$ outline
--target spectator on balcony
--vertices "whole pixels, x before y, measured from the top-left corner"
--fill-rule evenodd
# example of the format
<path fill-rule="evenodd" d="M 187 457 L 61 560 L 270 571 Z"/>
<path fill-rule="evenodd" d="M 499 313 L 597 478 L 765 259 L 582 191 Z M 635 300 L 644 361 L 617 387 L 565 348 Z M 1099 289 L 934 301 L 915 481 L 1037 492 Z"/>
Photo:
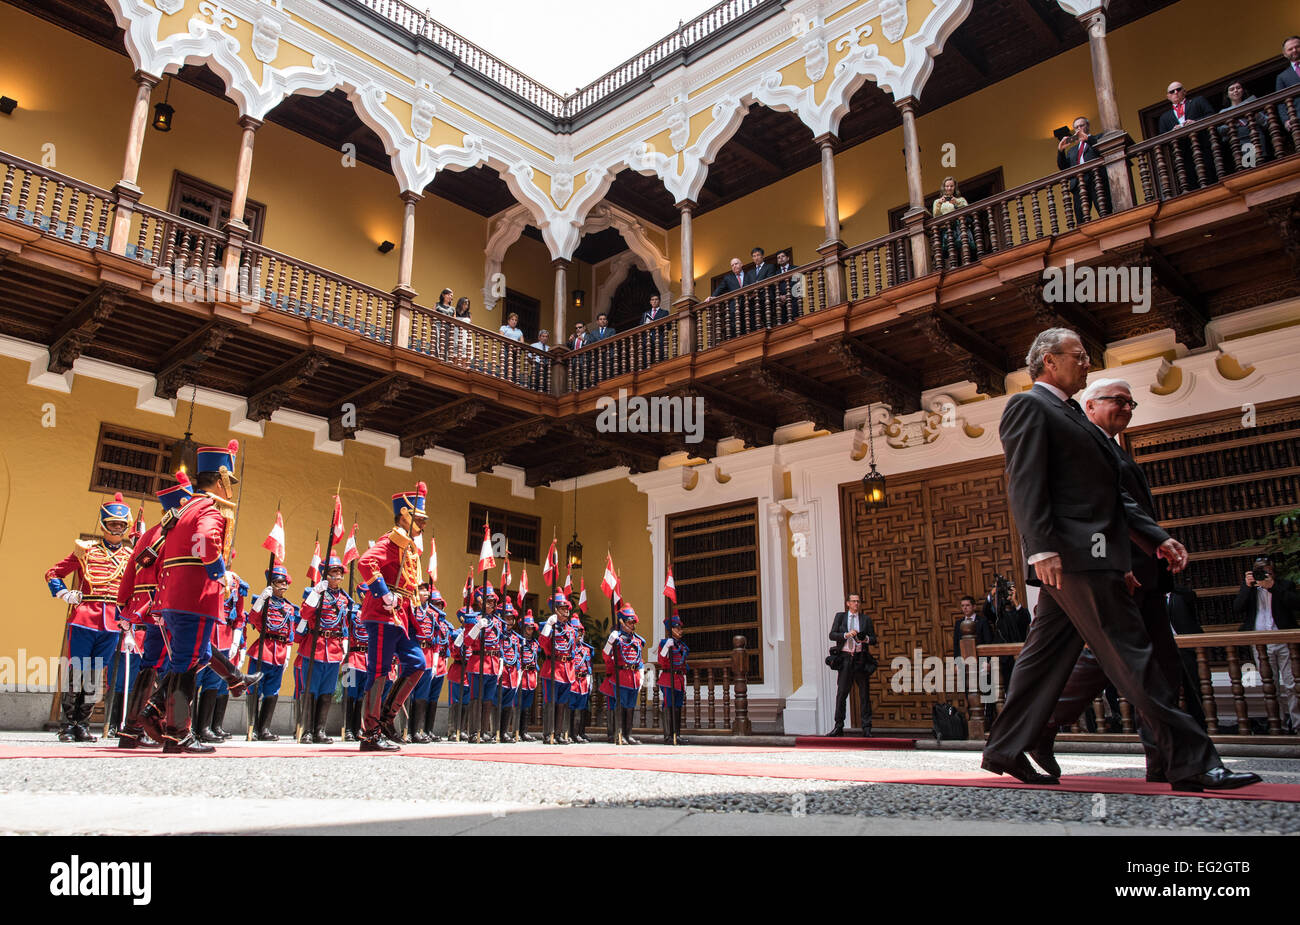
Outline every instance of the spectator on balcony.
<path fill-rule="evenodd" d="M 588 386 L 587 377 L 588 357 L 583 355 L 575 357 L 570 361 L 569 372 L 572 386 L 576 389 L 580 390 Z M 583 322 L 575 322 L 573 335 L 568 338 L 566 345 L 570 351 L 576 351 L 591 343 L 590 337 Z"/>
<path fill-rule="evenodd" d="M 962 245 L 968 241 L 965 223 L 959 219 L 955 225 L 951 222 L 945 223 L 940 230 L 941 247 L 944 257 L 944 264 L 962 264 Z M 932 207 L 932 217 L 938 219 L 954 211 L 968 206 L 967 200 L 961 196 L 956 179 L 950 176 L 944 178 L 940 195 L 934 201 Z"/>
<path fill-rule="evenodd" d="M 438 300 L 435 306 L 435 311 L 447 316 L 455 316 L 455 310 L 453 300 L 454 294 L 452 288 L 444 288 L 439 295 Z"/>
<path fill-rule="evenodd" d="M 472 339 L 468 326 L 472 324 L 470 298 L 462 297 L 456 302 L 454 317 L 464 325 L 456 325 L 453 334 L 453 346 L 454 360 L 457 365 L 464 367 L 472 366 Z"/>
<path fill-rule="evenodd" d="M 777 271 L 776 266 L 765 262 L 765 252 L 763 248 L 755 246 L 751 251 L 751 257 L 753 264 L 752 269 L 745 274 L 746 278 L 745 283 L 751 283 L 760 282 L 776 275 Z"/>
<path fill-rule="evenodd" d="M 450 360 L 452 351 L 452 326 L 434 319 L 434 342 L 432 346 L 436 356 L 445 361 Z M 434 307 L 434 312 L 447 317 L 453 317 L 455 313 L 453 302 L 453 290 L 449 288 L 443 288 Z"/>
<path fill-rule="evenodd" d="M 665 326 L 661 325 L 645 333 L 645 347 L 647 362 L 654 363 L 665 359 Z M 652 325 L 670 316 L 668 310 L 661 307 L 661 299 L 659 293 L 653 293 L 649 299 L 649 307 L 643 314 L 640 321 L 640 325 Z"/>
<path fill-rule="evenodd" d="M 595 325 L 592 329 L 589 335 L 590 342 L 595 343 L 612 336 L 617 333 L 615 329 L 608 324 L 608 316 L 604 313 L 599 313 L 595 320 Z"/>
<path fill-rule="evenodd" d="M 800 316 L 802 312 L 802 299 L 797 293 L 795 284 L 790 277 L 794 270 L 789 251 L 784 250 L 778 252 L 775 257 L 777 281 L 776 285 L 778 314 L 783 324 Z"/>
<path fill-rule="evenodd" d="M 1240 115 L 1228 124 L 1221 125 L 1217 128 L 1221 137 L 1232 148 L 1232 140 L 1234 133 L 1237 143 L 1236 148 L 1244 152 L 1245 146 L 1254 144 L 1251 135 L 1251 122 L 1255 122 L 1259 143 L 1256 147 L 1257 163 L 1266 159 L 1271 155 L 1267 135 L 1267 118 L 1263 111 L 1259 111 L 1252 117 L 1248 115 Z M 1220 113 L 1226 113 L 1234 109 L 1256 101 L 1257 97 L 1252 94 L 1248 96 L 1241 80 L 1235 80 L 1226 87 L 1226 104 Z M 1234 159 L 1225 158 L 1231 164 Z"/>
<path fill-rule="evenodd" d="M 730 263 L 730 272 L 721 279 L 709 298 L 711 300 L 741 289 L 750 282 L 743 270 L 743 265 L 738 257 L 732 257 Z M 727 328 L 720 332 L 722 340 L 741 335 L 743 318 L 741 300 L 731 300 L 727 310 Z"/>
<path fill-rule="evenodd" d="M 1293 36 L 1286 38 L 1283 47 L 1283 53 L 1288 65 L 1277 75 L 1275 82 L 1275 93 L 1294 87 L 1300 86 L 1300 36 Z M 1278 106 L 1279 117 L 1289 132 L 1293 129 L 1285 102 Z"/>
<path fill-rule="evenodd" d="M 1245 573 L 1244 580 L 1232 604 L 1233 614 L 1242 619 L 1239 632 L 1268 632 L 1297 629 L 1296 615 L 1300 608 L 1300 593 L 1293 582 L 1278 575 L 1269 556 L 1260 556 L 1254 562 L 1251 570 Z M 1292 664 L 1289 647 L 1286 643 L 1266 645 L 1266 654 L 1272 670 L 1280 701 L 1285 698 L 1292 732 L 1300 731 L 1300 699 L 1297 695 L 1294 673 L 1297 667 Z"/>
<path fill-rule="evenodd" d="M 1062 138 L 1058 144 L 1057 169 L 1064 170 L 1101 158 L 1101 154 L 1097 149 L 1097 136 L 1090 133 L 1090 122 L 1086 116 L 1078 116 L 1073 123 L 1074 134 Z M 1105 213 L 1109 212 L 1109 195 L 1108 180 L 1103 172 L 1098 171 L 1085 174 L 1089 184 L 1084 190 L 1091 207 L 1097 209 L 1096 194 L 1097 179 L 1101 182 L 1105 199 Z M 1075 176 L 1070 179 L 1068 184 L 1071 195 L 1076 224 L 1083 224 L 1089 217 L 1083 206 L 1079 177 Z M 1105 214 L 1098 207 L 1098 215 Z"/>
<path fill-rule="evenodd" d="M 525 341 L 524 334 L 518 326 L 519 318 L 517 313 L 511 312 L 506 319 L 506 324 L 500 327 L 499 332 L 502 336 L 521 344 Z M 507 347 L 504 352 L 504 370 L 505 378 L 513 382 L 517 381 L 518 366 L 517 361 L 518 351 Z"/>
<path fill-rule="evenodd" d="M 543 393 L 549 392 L 549 360 L 534 354 L 530 354 L 532 365 L 532 388 Z M 538 331 L 538 340 L 530 345 L 534 350 L 544 353 L 548 353 L 550 349 L 549 342 L 550 331 L 543 328 Z"/>
<path fill-rule="evenodd" d="M 1187 97 L 1182 81 L 1172 81 L 1167 90 L 1170 108 L 1161 114 L 1158 123 L 1158 133 L 1163 134 L 1175 130 L 1191 122 L 1212 117 L 1216 114 L 1211 104 L 1202 97 Z M 1200 185 L 1193 148 L 1200 157 L 1208 186 L 1217 181 L 1210 153 L 1208 134 L 1198 133 L 1180 140 L 1177 144 L 1183 159 L 1183 168 L 1179 178 L 1187 190 L 1196 189 Z M 1178 173 L 1177 163 L 1170 165 L 1171 169 Z"/>

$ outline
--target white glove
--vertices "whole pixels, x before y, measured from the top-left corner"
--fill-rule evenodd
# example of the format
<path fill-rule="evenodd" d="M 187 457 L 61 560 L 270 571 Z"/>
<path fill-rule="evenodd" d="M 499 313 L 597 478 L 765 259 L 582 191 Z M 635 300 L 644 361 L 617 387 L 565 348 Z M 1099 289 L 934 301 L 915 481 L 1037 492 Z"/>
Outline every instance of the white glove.
<path fill-rule="evenodd" d="M 557 623 L 558 617 L 556 614 L 551 614 L 547 620 L 547 625 L 553 625 Z"/>
<path fill-rule="evenodd" d="M 618 638 L 619 634 L 619 630 L 611 631 L 607 639 L 607 643 L 612 643 Z"/>
<path fill-rule="evenodd" d="M 242 627 L 234 631 L 232 635 L 231 653 L 238 651 L 242 643 L 243 633 Z M 233 655 L 231 657 L 233 661 Z"/>
<path fill-rule="evenodd" d="M 464 630 L 462 629 L 457 631 L 456 635 L 452 643 L 453 647 L 460 648 L 463 644 Z"/>
<path fill-rule="evenodd" d="M 235 662 L 239 647 L 238 641 L 230 647 L 230 648 L 227 652 L 227 657 L 230 661 Z"/>
<path fill-rule="evenodd" d="M 303 635 L 306 633 L 308 626 L 307 620 L 301 619 L 298 624 L 295 632 L 299 635 Z"/>
<path fill-rule="evenodd" d="M 475 623 L 469 631 L 469 637 L 472 639 L 478 639 L 480 635 L 484 622 L 480 621 Z"/>
<path fill-rule="evenodd" d="M 661 645 L 660 652 L 666 655 L 673 646 L 674 640 L 671 638 L 667 638 Z"/>
<path fill-rule="evenodd" d="M 129 654 L 138 652 L 133 633 L 129 632 L 123 636 L 123 647 L 125 652 Z"/>
<path fill-rule="evenodd" d="M 58 598 L 73 606 L 79 605 L 82 601 L 83 594 L 78 590 L 65 589 L 57 593 Z"/>
<path fill-rule="evenodd" d="M 261 613 L 265 606 L 266 601 L 272 596 L 272 589 L 268 587 L 262 591 L 254 602 L 252 609 L 256 612 Z"/>
<path fill-rule="evenodd" d="M 239 580 L 237 575 L 233 572 L 227 571 L 223 576 L 225 591 L 227 596 L 233 595 L 237 591 Z"/>
<path fill-rule="evenodd" d="M 398 602 L 398 596 L 393 591 L 388 591 L 381 597 L 385 608 L 391 611 L 395 610 Z"/>
<path fill-rule="evenodd" d="M 313 591 L 319 594 L 321 592 L 325 591 L 328 587 L 328 580 L 322 579 L 313 586 Z"/>
<path fill-rule="evenodd" d="M 304 606 L 315 608 L 320 604 L 320 591 L 315 588 L 313 588 L 304 601 Z"/>

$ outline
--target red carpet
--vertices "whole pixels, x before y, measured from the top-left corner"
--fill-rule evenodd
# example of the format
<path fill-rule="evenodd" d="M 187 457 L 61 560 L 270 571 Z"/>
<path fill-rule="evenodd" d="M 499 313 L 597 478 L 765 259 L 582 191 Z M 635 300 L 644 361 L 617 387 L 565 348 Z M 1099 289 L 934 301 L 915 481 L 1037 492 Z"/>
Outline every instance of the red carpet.
<path fill-rule="evenodd" d="M 887 750 L 891 749 L 915 749 L 916 738 L 864 737 L 855 737 L 800 736 L 795 738 L 795 747 L 800 748 Z"/>
<path fill-rule="evenodd" d="M 736 753 L 761 754 L 763 750 L 740 746 L 699 748 L 588 746 L 581 751 L 533 746 L 434 746 L 406 746 L 392 757 L 470 761 L 719 776 L 966 787 L 1057 790 L 1069 792 L 1166 796 L 1176 795 L 1165 784 L 1151 784 L 1139 778 L 1119 778 L 1083 775 L 1065 776 L 1057 787 L 1036 787 L 981 771 L 931 771 L 918 769 L 841 767 L 815 764 L 815 747 L 808 750 L 809 764 L 711 760 L 711 756 Z M 159 750 L 127 750 L 95 744 L 42 746 L 0 745 L 0 759 L 83 758 L 164 758 Z M 291 744 L 219 748 L 212 756 L 165 756 L 169 758 L 296 758 L 364 756 L 355 744 L 341 743 L 330 746 L 302 746 Z M 1213 798 L 1300 803 L 1300 785 L 1264 783 L 1232 792 L 1177 795 Z"/>

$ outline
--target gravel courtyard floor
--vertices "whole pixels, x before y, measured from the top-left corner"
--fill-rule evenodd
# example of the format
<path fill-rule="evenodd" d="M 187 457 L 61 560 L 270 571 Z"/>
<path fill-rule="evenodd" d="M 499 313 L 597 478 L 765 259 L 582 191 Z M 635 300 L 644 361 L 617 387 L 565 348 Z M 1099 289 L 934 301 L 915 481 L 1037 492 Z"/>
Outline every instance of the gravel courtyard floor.
<path fill-rule="evenodd" d="M 268 833 L 293 834 L 940 834 L 1290 834 L 1300 832 L 1300 802 L 1087 792 L 1088 779 L 1142 778 L 1140 756 L 1060 754 L 1063 771 L 1082 791 L 827 780 L 754 775 L 823 769 L 830 776 L 846 769 L 903 776 L 978 774 L 979 752 L 736 748 L 721 746 L 615 748 L 601 744 L 560 748 L 450 744 L 407 746 L 397 755 L 361 756 L 351 744 L 319 748 L 306 758 L 300 745 L 231 741 L 213 758 L 95 752 L 93 757 L 52 757 L 66 751 L 47 734 L 0 733 L 0 833 L 93 834 Z M 1300 760 L 1252 758 L 1227 760 L 1230 767 L 1256 771 L 1268 783 L 1300 785 Z M 657 766 L 652 771 L 575 766 L 608 762 L 631 756 Z M 694 774 L 673 769 L 676 762 L 689 762 Z M 554 757 L 565 765 L 529 763 Z"/>

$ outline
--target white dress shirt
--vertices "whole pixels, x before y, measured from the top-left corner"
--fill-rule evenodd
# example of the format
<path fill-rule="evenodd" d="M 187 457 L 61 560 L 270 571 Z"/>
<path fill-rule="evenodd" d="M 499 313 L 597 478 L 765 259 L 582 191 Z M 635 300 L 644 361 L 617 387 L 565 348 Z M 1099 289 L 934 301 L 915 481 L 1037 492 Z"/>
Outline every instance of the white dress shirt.
<path fill-rule="evenodd" d="M 1271 612 L 1271 592 L 1261 586 L 1256 585 L 1257 597 L 1257 609 L 1254 631 L 1273 631 L 1278 629 Z"/>
<path fill-rule="evenodd" d="M 852 631 L 861 634 L 861 623 L 859 615 L 851 613 L 846 613 L 846 622 L 845 633 Z M 858 638 L 848 638 L 846 635 L 841 648 L 842 653 L 846 655 L 854 654 L 860 649 L 861 645 Z"/>

